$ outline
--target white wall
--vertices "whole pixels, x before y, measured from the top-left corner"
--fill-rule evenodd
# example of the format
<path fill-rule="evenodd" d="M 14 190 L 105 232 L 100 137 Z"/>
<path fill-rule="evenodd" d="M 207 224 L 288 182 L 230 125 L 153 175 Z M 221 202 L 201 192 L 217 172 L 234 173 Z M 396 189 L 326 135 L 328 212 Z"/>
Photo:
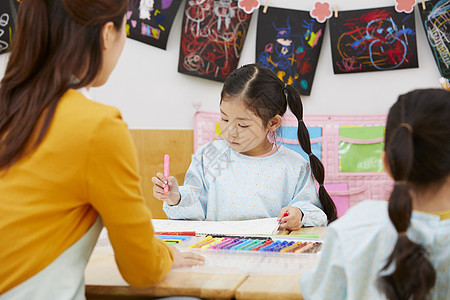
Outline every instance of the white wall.
<path fill-rule="evenodd" d="M 100 102 L 118 107 L 130 128 L 169 129 L 193 129 L 194 100 L 200 102 L 202 110 L 217 111 L 222 84 L 208 80 L 177 73 L 183 9 L 180 8 L 172 28 L 166 51 L 129 39 L 117 66 L 106 85 L 92 90 L 93 97 Z M 419 64 L 419 68 L 389 71 L 334 75 L 332 65 L 328 24 L 310 96 L 302 96 L 306 114 L 373 114 L 386 113 L 398 94 L 417 88 L 426 87 L 439 87 L 439 73 L 428 45 L 418 11 L 415 11 Z M 334 7 L 335 2 L 340 10 L 348 10 L 390 6 L 395 4 L 395 0 L 327 0 Z M 254 62 L 257 16 L 257 11 L 252 18 L 246 41 L 242 53 L 239 65 Z M 268 5 L 278 7 L 309 11 L 317 0 L 270 0 Z M 259 0 L 263 5 L 266 0 Z M 184 7 L 185 1 L 180 5 Z"/>

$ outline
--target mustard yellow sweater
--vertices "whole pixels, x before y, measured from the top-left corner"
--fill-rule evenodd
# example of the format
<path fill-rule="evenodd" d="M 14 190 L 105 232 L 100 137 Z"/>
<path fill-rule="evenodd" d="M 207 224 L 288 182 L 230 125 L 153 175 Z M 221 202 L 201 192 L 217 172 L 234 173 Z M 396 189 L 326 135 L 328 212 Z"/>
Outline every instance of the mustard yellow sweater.
<path fill-rule="evenodd" d="M 79 91 L 69 90 L 60 100 L 50 128 L 45 138 L 36 151 L 22 159 L 4 174 L 0 174 L 0 294 L 14 287 L 42 270 L 86 233 L 99 214 L 108 231 L 114 250 L 117 264 L 124 279 L 132 285 L 138 287 L 147 286 L 164 277 L 173 264 L 173 252 L 159 239 L 154 237 L 150 211 L 144 204 L 139 182 L 136 153 L 126 125 L 117 109 L 87 99 Z"/>

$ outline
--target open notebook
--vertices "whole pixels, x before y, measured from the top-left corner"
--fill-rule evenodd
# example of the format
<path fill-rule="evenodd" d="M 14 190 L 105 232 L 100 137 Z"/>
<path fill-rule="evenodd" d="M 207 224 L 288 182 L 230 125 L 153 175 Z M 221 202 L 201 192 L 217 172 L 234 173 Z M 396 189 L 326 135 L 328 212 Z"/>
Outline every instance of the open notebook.
<path fill-rule="evenodd" d="M 167 232 L 190 231 L 195 231 L 197 235 L 209 234 L 216 235 L 244 236 L 265 235 L 271 235 L 277 232 L 278 228 L 278 223 L 276 218 L 263 218 L 265 219 L 260 219 L 240 221 L 200 221 L 178 220 L 173 220 L 153 219 L 152 221 L 155 232 Z"/>

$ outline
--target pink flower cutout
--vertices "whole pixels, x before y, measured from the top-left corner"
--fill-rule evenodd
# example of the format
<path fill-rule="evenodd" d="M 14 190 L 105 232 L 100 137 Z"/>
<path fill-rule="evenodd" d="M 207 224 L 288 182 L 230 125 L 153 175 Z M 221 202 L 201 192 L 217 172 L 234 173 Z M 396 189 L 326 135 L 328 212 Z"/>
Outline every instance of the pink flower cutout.
<path fill-rule="evenodd" d="M 402 13 L 400 12 L 410 13 L 413 11 L 413 7 L 415 3 L 415 0 L 396 0 L 396 4 L 395 8 L 397 12 Z"/>
<path fill-rule="evenodd" d="M 329 18 L 332 16 L 332 11 L 331 11 L 329 3 L 325 2 L 326 3 L 316 2 L 313 9 L 310 12 L 311 17 L 316 19 L 318 22 L 323 23 Z"/>
<path fill-rule="evenodd" d="M 238 7 L 244 10 L 247 14 L 252 14 L 255 9 L 259 8 L 260 4 L 258 0 L 239 0 L 238 5 Z"/>

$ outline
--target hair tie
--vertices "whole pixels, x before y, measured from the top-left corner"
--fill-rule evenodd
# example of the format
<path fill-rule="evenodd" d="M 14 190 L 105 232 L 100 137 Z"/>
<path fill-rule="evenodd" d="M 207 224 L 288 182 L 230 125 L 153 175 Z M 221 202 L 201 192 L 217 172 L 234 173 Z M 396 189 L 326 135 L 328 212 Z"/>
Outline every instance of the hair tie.
<path fill-rule="evenodd" d="M 407 236 L 407 235 L 406 231 L 402 231 L 404 232 L 398 232 L 398 236 L 400 237 L 401 236 Z"/>
<path fill-rule="evenodd" d="M 287 83 L 284 83 L 284 87 L 286 90 L 287 84 Z"/>
<path fill-rule="evenodd" d="M 312 152 L 307 155 L 310 157 L 315 154 L 312 153 Z"/>
<path fill-rule="evenodd" d="M 400 123 L 399 127 L 402 127 L 406 128 L 411 134 L 413 131 L 413 129 L 410 124 L 406 123 Z"/>
<path fill-rule="evenodd" d="M 399 181 L 395 181 L 395 185 L 408 185 L 408 182 L 406 180 L 403 180 Z"/>
<path fill-rule="evenodd" d="M 286 88 L 282 91 L 286 94 L 288 93 L 288 92 Z"/>

